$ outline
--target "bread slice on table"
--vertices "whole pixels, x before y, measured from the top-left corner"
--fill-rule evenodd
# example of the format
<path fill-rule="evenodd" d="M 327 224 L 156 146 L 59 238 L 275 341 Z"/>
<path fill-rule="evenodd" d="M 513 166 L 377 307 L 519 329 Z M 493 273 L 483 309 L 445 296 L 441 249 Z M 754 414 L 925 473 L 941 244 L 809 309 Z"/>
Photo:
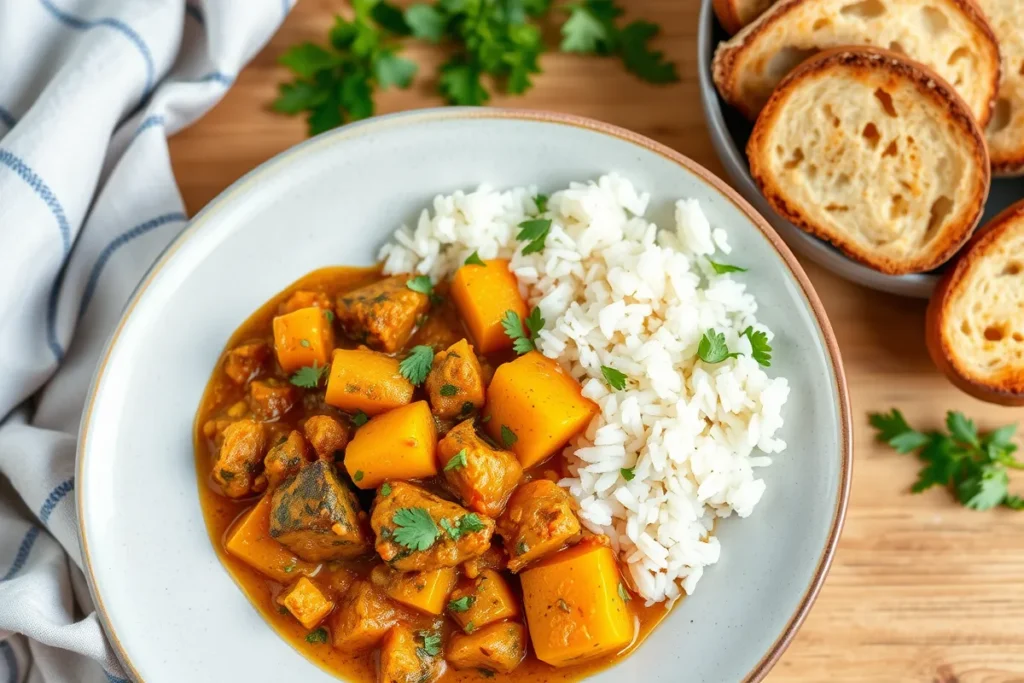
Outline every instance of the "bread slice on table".
<path fill-rule="evenodd" d="M 775 2 L 775 0 L 713 0 L 713 8 L 722 26 L 731 36 L 753 21 Z"/>
<path fill-rule="evenodd" d="M 990 153 L 994 174 L 1004 176 L 1024 175 L 1024 0 L 977 0 L 998 38 L 1002 60 L 1002 81 L 986 132 L 989 141 Z"/>
<path fill-rule="evenodd" d="M 981 399 L 1006 405 L 1024 405 L 1024 201 L 1006 210 L 978 231 L 958 258 L 956 264 L 942 279 L 929 304 L 927 323 L 928 348 L 935 363 L 960 388 Z"/>
<path fill-rule="evenodd" d="M 755 118 L 783 77 L 806 58 L 821 50 L 843 46 L 873 46 L 903 54 L 930 67 L 956 88 L 982 126 L 988 122 L 999 84 L 1000 62 L 999 49 L 991 28 L 972 0 L 779 0 L 755 21 L 717 48 L 712 67 L 714 80 L 722 97 L 750 118 Z"/>
<path fill-rule="evenodd" d="M 751 174 L 775 212 L 811 234 L 828 241 L 854 259 L 887 274 L 903 274 L 930 270 L 947 261 L 970 236 L 981 216 L 990 184 L 990 169 L 984 135 L 965 104 L 948 85 L 929 70 L 894 53 L 879 50 L 842 48 L 821 53 L 805 62 L 782 81 L 757 120 L 747 148 Z"/>

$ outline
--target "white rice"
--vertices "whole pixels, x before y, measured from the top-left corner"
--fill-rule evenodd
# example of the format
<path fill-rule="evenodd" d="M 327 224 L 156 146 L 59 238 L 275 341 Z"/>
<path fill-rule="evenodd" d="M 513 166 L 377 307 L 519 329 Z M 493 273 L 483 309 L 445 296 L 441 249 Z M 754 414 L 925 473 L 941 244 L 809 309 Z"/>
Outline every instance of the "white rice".
<path fill-rule="evenodd" d="M 523 256 L 516 238 L 518 223 L 537 216 L 533 187 L 500 192 L 484 186 L 474 192 L 435 197 L 432 212 L 424 209 L 414 230 L 403 226 L 380 254 L 386 273 L 418 272 L 438 281 L 452 274 L 474 250 L 483 258 L 509 258 L 525 299 L 541 309 L 547 325 L 539 334 L 538 350 L 559 362 L 581 382 L 584 395 L 599 404 L 600 414 L 565 450 L 570 476 L 559 483 L 579 502 L 582 522 L 593 532 L 607 534 L 647 604 L 674 600 L 693 592 L 706 567 L 718 561 L 722 549 L 712 533 L 717 517 L 749 516 L 765 491 L 765 483 L 754 474 L 786 446 L 774 436 L 784 423 L 781 412 L 790 391 L 785 377 L 771 378 L 750 356 L 749 340 L 739 334 L 749 326 L 773 335 L 755 319 L 757 304 L 743 282 L 748 276 L 715 275 L 707 259 L 718 252 L 730 253 L 726 231 L 711 226 L 695 199 L 677 201 L 674 228 L 659 228 L 643 218 L 650 198 L 624 179 L 612 173 L 590 183 L 575 183 L 551 196 L 545 216 L 553 220 L 543 252 Z M 698 342 L 709 327 L 724 334 L 729 349 L 744 354 L 713 366 L 697 359 Z M 617 369 L 630 377 L 625 391 L 612 391 L 601 375 L 602 364 Z M 627 483 L 620 472 L 631 467 L 636 477 Z"/>

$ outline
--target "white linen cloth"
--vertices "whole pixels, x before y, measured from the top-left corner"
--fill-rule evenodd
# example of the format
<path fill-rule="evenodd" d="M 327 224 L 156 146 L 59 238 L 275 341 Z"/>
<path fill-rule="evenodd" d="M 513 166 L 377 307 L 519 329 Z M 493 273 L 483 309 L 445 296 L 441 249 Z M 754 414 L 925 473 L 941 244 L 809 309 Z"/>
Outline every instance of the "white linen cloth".
<path fill-rule="evenodd" d="M 0 511 L 0 683 L 123 681 L 126 677 L 103 635 L 82 573 L 74 504 L 75 442 L 85 395 L 100 352 L 138 280 L 187 221 L 170 163 L 166 137 L 195 121 L 222 97 L 242 67 L 272 35 L 289 11 L 292 0 L 161 0 L 0 0 Z"/>

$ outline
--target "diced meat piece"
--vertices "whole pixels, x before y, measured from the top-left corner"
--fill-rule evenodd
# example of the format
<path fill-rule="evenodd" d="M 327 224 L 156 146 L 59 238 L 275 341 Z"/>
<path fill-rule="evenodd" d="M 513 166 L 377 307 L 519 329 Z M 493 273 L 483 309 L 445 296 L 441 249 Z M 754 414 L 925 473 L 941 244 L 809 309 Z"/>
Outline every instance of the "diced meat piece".
<path fill-rule="evenodd" d="M 430 309 L 430 298 L 406 286 L 412 276 L 401 275 L 389 278 L 342 295 L 337 300 L 337 319 L 348 336 L 378 350 L 394 353 L 404 347 L 412 335 L 419 319 Z"/>
<path fill-rule="evenodd" d="M 473 349 L 466 340 L 462 339 L 445 350 L 435 355 L 432 368 L 427 376 L 425 385 L 433 413 L 439 417 L 448 419 L 468 416 L 484 404 L 485 392 L 481 366 Z"/>
<path fill-rule="evenodd" d="M 436 352 L 447 348 L 464 337 L 466 333 L 464 327 L 452 300 L 448 295 L 449 291 L 447 285 L 442 282 L 435 286 L 435 292 L 444 298 L 442 302 L 433 305 L 425 319 L 420 324 L 408 345 L 424 345 L 431 346 Z"/>
<path fill-rule="evenodd" d="M 273 378 L 263 380 L 257 380 L 250 383 L 249 398 L 249 404 L 254 415 L 258 418 L 265 421 L 273 421 L 278 419 L 294 407 L 299 398 L 299 393 L 296 387 Z"/>
<path fill-rule="evenodd" d="M 376 547 L 379 555 L 394 568 L 403 571 L 422 571 L 454 566 L 484 553 L 489 546 L 495 523 L 490 518 L 470 513 L 459 505 L 444 500 L 416 486 L 403 482 L 389 483 L 390 490 L 386 496 L 380 491 L 375 500 L 370 522 L 377 538 Z"/>
<path fill-rule="evenodd" d="M 333 608 L 333 604 L 309 578 L 302 577 L 279 596 L 277 602 L 288 610 L 307 630 L 312 629 L 324 619 Z"/>
<path fill-rule="evenodd" d="M 349 425 L 334 417 L 326 415 L 315 415 L 307 419 L 303 427 L 306 438 L 316 453 L 318 458 L 331 462 L 335 461 L 337 452 L 344 450 L 350 438 L 350 429 Z"/>
<path fill-rule="evenodd" d="M 492 545 L 486 552 L 477 558 L 471 559 L 464 563 L 463 568 L 463 573 L 467 578 L 474 579 L 478 577 L 483 571 L 489 569 L 501 572 L 506 570 L 508 561 L 507 555 L 503 548 L 498 546 Z"/>
<path fill-rule="evenodd" d="M 297 475 L 281 484 L 272 494 L 271 536 L 290 549 L 301 558 L 308 561 L 322 561 L 355 557 L 368 551 L 370 546 L 354 494 L 339 479 L 332 464 L 318 460 L 303 467 Z"/>
<path fill-rule="evenodd" d="M 283 314 L 290 313 L 305 308 L 314 307 L 333 312 L 331 297 L 327 293 L 307 290 L 300 290 L 293 293 L 279 308 L 279 314 Z"/>
<path fill-rule="evenodd" d="M 224 362 L 224 370 L 226 375 L 235 383 L 241 386 L 259 374 L 270 355 L 270 346 L 264 341 L 252 341 L 238 346 L 228 352 Z"/>
<path fill-rule="evenodd" d="M 266 449 L 267 433 L 263 424 L 250 418 L 233 423 L 224 429 L 218 457 L 213 466 L 213 478 L 220 485 L 224 495 L 234 498 L 244 497 L 252 493 L 256 477 L 260 472 L 260 466 Z"/>
<path fill-rule="evenodd" d="M 524 658 L 526 653 L 526 631 L 522 625 L 514 622 L 494 623 L 476 630 L 472 634 L 457 633 L 452 636 L 446 649 L 445 656 L 448 662 L 456 669 L 481 669 L 501 673 L 508 673 L 514 670 Z"/>
<path fill-rule="evenodd" d="M 380 683 L 429 683 L 437 678 L 440 668 L 438 658 L 427 655 L 421 648 L 414 633 L 409 628 L 400 625 L 392 628 L 384 638 L 380 653 Z"/>
<path fill-rule="evenodd" d="M 449 567 L 420 572 L 399 572 L 383 564 L 375 567 L 371 573 L 371 581 L 383 590 L 392 600 L 425 613 L 439 615 L 443 612 L 457 577 L 455 569 Z"/>
<path fill-rule="evenodd" d="M 458 495 L 465 506 L 474 511 L 496 518 L 502 513 L 510 496 L 519 484 L 523 471 L 517 457 L 511 452 L 493 448 L 477 435 L 473 420 L 469 419 L 455 426 L 438 444 L 438 456 L 445 479 L 451 489 Z"/>
<path fill-rule="evenodd" d="M 264 460 L 264 470 L 270 488 L 275 488 L 283 481 L 296 475 L 309 460 L 307 445 L 301 433 L 293 430 L 284 440 L 270 448 Z"/>
<path fill-rule="evenodd" d="M 356 653 L 372 649 L 377 646 L 387 633 L 398 622 L 395 609 L 379 590 L 366 581 L 359 581 L 351 586 L 341 599 L 330 619 L 333 646 L 345 653 Z"/>
<path fill-rule="evenodd" d="M 498 522 L 498 533 L 503 537 L 509 557 L 508 570 L 517 572 L 531 562 L 579 540 L 581 533 L 581 528 L 576 512 L 576 504 L 566 491 L 550 480 L 538 479 L 519 487 L 510 499 L 505 512 Z"/>
<path fill-rule="evenodd" d="M 476 579 L 467 584 L 462 585 L 452 592 L 447 606 L 449 614 L 468 634 L 480 628 L 496 622 L 517 617 L 522 613 L 518 598 L 513 593 L 508 583 L 498 572 L 491 570 L 484 570 Z"/>

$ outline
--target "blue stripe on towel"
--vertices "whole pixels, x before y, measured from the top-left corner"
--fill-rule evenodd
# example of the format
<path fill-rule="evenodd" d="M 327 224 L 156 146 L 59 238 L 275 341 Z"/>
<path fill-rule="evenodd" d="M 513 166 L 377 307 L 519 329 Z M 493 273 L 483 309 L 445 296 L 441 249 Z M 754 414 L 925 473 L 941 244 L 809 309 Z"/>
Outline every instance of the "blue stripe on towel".
<path fill-rule="evenodd" d="M 85 19 L 78 17 L 59 8 L 50 0 L 38 0 L 42 5 L 57 19 L 71 28 L 78 30 L 87 30 L 101 26 L 109 27 L 119 32 L 135 45 L 141 54 L 145 62 L 146 72 L 145 92 L 148 93 L 153 88 L 155 70 L 154 61 L 149 49 L 138 33 L 127 24 L 119 19 L 108 17 L 103 17 L 95 19 Z"/>
<path fill-rule="evenodd" d="M 19 683 L 20 678 L 16 656 L 11 646 L 8 642 L 4 641 L 0 643 L 0 654 L 5 662 L 8 672 L 8 683 Z"/>
<path fill-rule="evenodd" d="M 47 523 L 50 516 L 58 503 L 74 490 L 74 479 L 73 477 L 63 482 L 53 489 L 42 506 L 39 513 L 39 518 L 43 523 Z"/>
<path fill-rule="evenodd" d="M 80 307 L 79 320 L 83 316 L 93 296 L 103 269 L 110 258 L 120 247 L 140 236 L 167 223 L 187 221 L 187 216 L 181 212 L 173 212 L 156 217 L 138 225 L 123 233 L 110 242 L 101 252 L 95 263 L 87 281 Z"/>
<path fill-rule="evenodd" d="M 39 527 L 33 526 L 25 535 L 17 551 L 14 561 L 8 571 L 0 578 L 0 582 L 6 581 L 12 578 L 22 569 L 26 562 L 33 546 L 39 535 L 40 531 Z"/>

